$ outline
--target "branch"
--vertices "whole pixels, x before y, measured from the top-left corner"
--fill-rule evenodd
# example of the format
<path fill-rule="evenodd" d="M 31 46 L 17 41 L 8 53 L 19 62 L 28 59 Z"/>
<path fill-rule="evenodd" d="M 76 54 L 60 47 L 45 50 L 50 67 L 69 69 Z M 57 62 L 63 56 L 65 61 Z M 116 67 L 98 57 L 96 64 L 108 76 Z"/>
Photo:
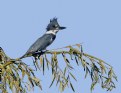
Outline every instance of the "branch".
<path fill-rule="evenodd" d="M 59 83 L 59 87 L 60 91 L 64 91 L 64 89 L 68 86 L 70 86 L 73 91 L 75 91 L 73 85 L 71 81 L 71 79 L 75 79 L 73 80 L 77 81 L 75 77 L 72 73 L 72 71 L 74 68 L 71 61 L 76 61 L 74 62 L 78 65 L 76 66 L 80 66 L 84 69 L 85 73 L 85 78 L 86 78 L 88 74 L 90 76 L 92 81 L 91 88 L 90 87 L 91 91 L 92 91 L 97 83 L 98 83 L 102 86 L 101 87 L 111 91 L 115 86 L 114 80 L 117 80 L 117 78 L 112 68 L 113 67 L 101 59 L 83 52 L 82 45 L 80 44 L 74 44 L 76 45 L 72 45 L 61 48 L 49 50 L 44 52 L 43 56 L 42 54 L 38 52 L 37 54 L 39 58 L 35 58 L 34 63 L 33 61 L 35 68 L 36 68 L 44 72 L 43 73 L 44 75 L 45 67 L 47 67 L 49 71 L 49 68 L 51 68 L 52 74 L 53 77 L 52 82 L 50 85 L 50 87 L 52 86 L 55 81 L 57 86 Z M 0 69 L 2 69 L 2 71 L 1 75 L 3 80 L 1 80 L 7 83 L 12 91 L 13 87 L 16 87 L 17 90 L 16 91 L 20 92 L 25 90 L 29 88 L 30 89 L 35 86 L 38 86 L 41 90 L 42 88 L 39 79 L 35 76 L 33 70 L 25 63 L 21 61 L 23 60 L 16 58 L 18 59 L 12 59 L 6 55 L 2 49 L 0 51 Z M 61 67 L 59 65 L 58 56 L 63 58 L 63 62 L 65 62 L 65 66 Z M 29 82 L 29 84 L 24 82 L 23 79 L 26 76 L 28 78 Z M 47 59 L 51 56 L 51 59 L 49 60 Z M 69 60 L 68 56 L 70 56 L 70 59 L 72 60 Z M 40 60 L 39 64 L 38 61 L 38 60 Z M 19 77 L 22 76 L 22 79 Z M 15 84 L 19 84 L 19 86 L 17 85 Z M 14 82 L 16 82 L 17 83 L 12 83 Z M 11 80 L 8 79 L 11 78 Z M 101 83 L 98 82 L 101 81 Z M 6 88 L 2 89 L 5 90 L 5 89 Z M 32 56 L 27 56 L 30 57 Z M 49 57 L 48 56 L 49 54 Z M 11 85 L 12 84 L 12 87 Z"/>

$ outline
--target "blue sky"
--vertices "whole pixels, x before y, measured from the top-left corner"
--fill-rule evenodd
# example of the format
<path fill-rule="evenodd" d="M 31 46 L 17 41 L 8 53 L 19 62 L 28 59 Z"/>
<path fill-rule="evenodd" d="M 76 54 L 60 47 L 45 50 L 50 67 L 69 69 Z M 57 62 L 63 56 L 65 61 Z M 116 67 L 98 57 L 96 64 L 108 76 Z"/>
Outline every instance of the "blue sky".
<path fill-rule="evenodd" d="M 62 31 L 63 32 L 59 32 L 55 41 L 48 49 L 58 48 L 64 46 L 83 42 L 83 45 L 84 51 L 90 54 L 100 58 L 104 60 L 113 66 L 116 73 L 118 77 L 118 82 L 116 82 L 117 88 L 115 89 L 111 92 L 109 93 L 119 93 L 119 91 L 121 91 L 120 85 L 121 87 L 121 64 L 120 60 L 121 56 L 121 42 L 120 44 L 121 36 L 121 1 L 119 0 L 42 0 L 1 0 L 0 3 L 0 45 L 10 57 L 15 58 L 19 57 L 24 54 L 32 43 L 39 37 L 43 34 L 45 33 L 45 29 L 48 23 L 51 18 L 56 17 L 59 19 L 59 23 L 62 25 L 67 27 L 67 29 Z M 90 93 L 90 85 L 91 81 L 89 77 L 86 79 L 84 79 L 84 75 L 83 70 L 78 70 L 74 73 L 78 73 L 76 75 L 78 82 L 73 82 L 75 86 L 76 93 L 80 93 L 82 92 L 86 93 Z M 43 88 L 43 91 L 40 93 L 59 93 L 58 88 L 54 86 L 51 87 L 53 88 L 48 88 L 51 80 L 51 76 L 48 76 L 48 72 L 44 76 L 40 75 L 37 76 L 41 78 L 42 82 Z M 106 91 L 101 89 L 99 85 L 98 84 L 93 92 L 94 93 L 106 93 Z M 74 93 L 70 90 L 72 89 L 67 89 L 63 92 L 66 93 Z M 34 93 L 38 93 L 39 89 L 37 88 L 36 87 Z M 25 62 L 30 62 L 29 59 L 26 59 Z M 39 70 L 36 74 L 41 73 Z"/>

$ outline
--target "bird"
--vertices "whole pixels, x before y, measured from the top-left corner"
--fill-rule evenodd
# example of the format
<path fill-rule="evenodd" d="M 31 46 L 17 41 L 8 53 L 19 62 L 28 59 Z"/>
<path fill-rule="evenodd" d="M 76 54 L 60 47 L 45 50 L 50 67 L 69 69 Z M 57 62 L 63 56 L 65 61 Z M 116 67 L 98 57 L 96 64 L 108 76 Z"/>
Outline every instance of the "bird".
<path fill-rule="evenodd" d="M 45 50 L 46 50 L 47 47 L 53 43 L 53 42 L 56 38 L 56 34 L 61 30 L 66 29 L 66 27 L 62 26 L 59 25 L 58 20 L 57 18 L 52 18 L 54 19 L 50 19 L 50 22 L 47 26 L 45 34 L 43 35 L 39 38 L 33 43 L 25 54 L 21 57 L 20 58 L 20 59 L 30 56 L 35 56 L 37 52 L 40 52 L 38 51 L 43 52 Z"/>

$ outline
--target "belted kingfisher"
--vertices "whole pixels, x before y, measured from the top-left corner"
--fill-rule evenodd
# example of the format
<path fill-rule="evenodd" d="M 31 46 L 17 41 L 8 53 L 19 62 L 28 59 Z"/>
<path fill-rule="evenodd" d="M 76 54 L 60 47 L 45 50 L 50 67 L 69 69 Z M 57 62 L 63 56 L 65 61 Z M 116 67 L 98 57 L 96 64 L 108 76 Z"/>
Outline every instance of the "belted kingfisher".
<path fill-rule="evenodd" d="M 57 32 L 59 32 L 59 30 L 62 30 L 66 28 L 67 27 L 64 27 L 60 26 L 57 20 L 57 18 L 52 18 L 54 19 L 50 19 L 50 23 L 48 25 L 46 29 L 46 32 L 43 36 L 36 40 L 36 42 L 32 44 L 26 53 L 21 57 L 19 58 L 21 59 L 30 55 L 30 56 L 34 56 L 37 52 L 45 50 L 50 44 L 52 44 L 56 37 Z"/>

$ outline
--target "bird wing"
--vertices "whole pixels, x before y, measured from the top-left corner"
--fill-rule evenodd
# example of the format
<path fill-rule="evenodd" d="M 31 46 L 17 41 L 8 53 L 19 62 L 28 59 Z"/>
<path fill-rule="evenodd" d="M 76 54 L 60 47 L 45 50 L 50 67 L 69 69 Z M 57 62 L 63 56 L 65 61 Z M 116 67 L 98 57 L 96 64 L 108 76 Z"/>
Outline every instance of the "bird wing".
<path fill-rule="evenodd" d="M 38 51 L 40 51 L 46 49 L 47 45 L 48 46 L 55 40 L 56 36 L 54 35 L 48 34 L 46 34 L 44 35 L 38 39 L 37 39 L 35 43 L 32 44 L 28 50 L 25 55 L 32 54 Z"/>

